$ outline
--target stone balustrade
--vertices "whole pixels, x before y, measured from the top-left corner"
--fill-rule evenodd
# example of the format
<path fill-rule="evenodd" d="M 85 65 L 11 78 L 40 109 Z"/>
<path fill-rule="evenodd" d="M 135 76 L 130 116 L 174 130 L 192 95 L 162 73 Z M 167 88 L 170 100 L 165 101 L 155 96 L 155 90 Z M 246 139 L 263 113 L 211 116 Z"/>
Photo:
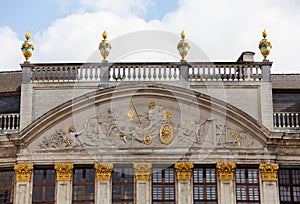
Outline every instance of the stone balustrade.
<path fill-rule="evenodd" d="M 277 112 L 273 114 L 274 128 L 299 128 L 300 120 L 300 115 L 299 113 L 287 112 Z"/>
<path fill-rule="evenodd" d="M 18 113 L 14 113 L 10 114 L 0 114 L 0 133 L 2 132 L 6 132 L 15 131 L 19 130 L 20 124 L 20 114 Z"/>
<path fill-rule="evenodd" d="M 30 83 L 52 83 L 61 82 L 65 83 L 72 82 L 89 82 L 98 81 L 104 82 L 127 81 L 201 81 L 270 81 L 270 74 L 271 62 L 199 62 L 183 63 L 172 62 L 168 63 L 67 63 L 45 64 L 22 64 L 23 72 L 23 83 L 24 79 Z"/>

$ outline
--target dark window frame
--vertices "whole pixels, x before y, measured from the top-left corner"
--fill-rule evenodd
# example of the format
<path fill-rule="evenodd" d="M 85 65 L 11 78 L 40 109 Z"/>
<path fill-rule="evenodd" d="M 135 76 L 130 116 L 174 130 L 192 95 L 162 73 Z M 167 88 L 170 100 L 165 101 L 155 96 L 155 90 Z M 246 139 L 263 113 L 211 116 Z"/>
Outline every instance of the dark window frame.
<path fill-rule="evenodd" d="M 127 204 L 131 203 L 132 204 L 136 201 L 134 200 L 135 196 L 135 193 L 134 188 L 135 190 L 134 176 L 134 172 L 133 165 L 125 164 L 123 164 L 118 165 L 114 165 L 114 167 L 112 173 L 112 204 L 116 203 L 121 204 Z M 128 192 L 126 190 L 127 187 L 129 187 L 129 192 L 131 191 L 132 192 L 131 197 L 127 197 Z M 115 189 L 116 191 L 117 189 L 121 190 L 121 194 L 114 193 Z"/>
<path fill-rule="evenodd" d="M 194 204 L 206 204 L 204 203 L 217 204 L 218 202 L 218 190 L 217 173 L 216 166 L 214 165 L 205 165 L 195 164 L 193 171 L 193 196 Z M 210 196 L 215 196 L 215 199 L 212 199 L 208 198 L 208 194 L 207 191 L 209 188 L 210 187 L 214 187 L 215 189 L 215 194 L 212 193 Z M 197 194 L 196 196 L 196 187 L 203 187 L 203 199 L 199 199 L 200 195 L 201 194 Z M 212 177 L 209 179 L 207 179 L 207 176 L 210 174 L 207 172 L 211 170 L 214 170 L 214 175 L 213 177 L 214 180 L 211 179 Z M 199 174 L 202 169 L 203 171 L 203 175 L 202 173 L 203 179 L 202 183 L 199 179 Z M 197 198 L 198 196 L 198 200 Z"/>
<path fill-rule="evenodd" d="M 161 166 L 157 165 L 157 166 L 154 165 L 152 169 L 152 196 L 152 203 L 157 204 L 163 204 L 168 203 L 166 204 L 176 203 L 176 181 L 175 176 L 176 178 L 175 170 L 173 165 L 169 166 Z M 161 199 L 154 199 L 154 197 L 158 197 L 159 195 L 160 194 L 155 194 L 155 187 L 159 188 L 160 186 L 161 188 Z M 173 196 L 172 194 L 165 194 L 166 188 L 167 186 L 170 191 L 171 188 L 173 192 Z M 162 173 L 161 174 L 161 181 L 156 181 L 160 179 L 158 175 L 158 174 Z M 167 198 L 165 197 L 170 196 L 174 198 Z M 172 174 L 167 174 L 168 172 L 172 172 Z M 171 182 L 170 178 L 173 178 Z M 157 173 L 157 177 L 156 176 Z"/>
<path fill-rule="evenodd" d="M 55 202 L 55 189 L 56 177 L 56 173 L 54 167 L 55 166 L 38 166 L 33 168 L 33 187 L 32 200 L 32 204 L 54 204 Z M 35 197 L 35 191 L 38 189 L 36 188 L 41 188 L 42 192 L 42 199 L 40 200 Z M 47 195 L 49 192 L 49 188 L 50 188 L 53 187 L 53 197 L 48 199 L 47 200 Z M 37 177 L 41 175 L 36 172 L 43 172 L 42 177 L 37 183 Z M 52 183 L 51 181 L 52 179 Z"/>
<path fill-rule="evenodd" d="M 299 188 L 297 189 L 300 190 L 300 168 L 295 168 L 283 167 L 279 169 L 278 174 L 278 175 L 279 195 L 281 204 L 300 204 L 300 196 L 297 196 L 298 200 L 299 201 L 295 201 L 295 197 L 293 189 L 295 188 Z M 282 188 L 288 188 L 288 189 L 287 193 L 289 193 L 289 195 L 284 195 L 285 196 L 284 198 L 289 198 L 289 201 L 287 201 L 283 200 L 283 198 L 283 193 Z M 295 181 L 293 171 L 299 171 L 298 177 L 297 180 L 298 183 L 295 183 Z M 283 177 L 283 172 L 286 171 L 289 173 L 284 175 Z M 284 183 L 283 181 L 284 178 Z"/>
<path fill-rule="evenodd" d="M 7 183 L 11 183 L 10 185 L 6 184 L 2 186 L 1 184 L 0 187 L 0 203 L 11 204 L 14 202 L 14 189 L 15 173 L 13 169 L 9 168 L 4 168 L 0 170 L 0 181 L 2 184 Z M 2 194 L 2 189 L 5 193 Z M 5 174 L 7 175 L 4 175 Z"/>
<path fill-rule="evenodd" d="M 72 203 L 74 204 L 78 203 L 82 204 L 87 203 L 87 204 L 94 203 L 95 201 L 95 190 L 96 192 L 95 185 L 95 170 L 93 166 L 91 165 L 75 165 L 73 171 L 72 199 Z M 86 191 L 86 187 L 91 187 L 93 191 L 92 192 L 92 199 L 89 198 L 88 191 Z M 80 189 L 81 188 L 80 194 L 75 193 L 76 188 Z M 88 173 L 89 171 L 93 173 L 92 177 L 89 177 Z M 92 183 L 90 180 L 92 178 Z"/>
<path fill-rule="evenodd" d="M 259 167 L 255 165 L 240 165 L 236 167 L 235 172 L 235 183 L 236 187 L 235 191 L 236 195 L 236 203 L 239 204 L 259 204 L 261 203 L 260 186 L 260 180 Z M 239 200 L 238 197 L 238 187 L 246 187 L 246 200 Z M 257 190 L 258 196 L 258 200 L 250 200 L 250 190 L 248 190 L 252 187 L 256 187 L 259 189 Z M 237 177 L 238 171 L 242 169 L 245 170 L 245 183 L 239 183 Z M 257 181 L 256 183 L 252 182 L 254 183 L 248 182 L 250 181 L 249 176 L 249 170 L 253 170 L 256 171 L 256 177 Z M 253 194 L 252 196 L 254 196 Z"/>

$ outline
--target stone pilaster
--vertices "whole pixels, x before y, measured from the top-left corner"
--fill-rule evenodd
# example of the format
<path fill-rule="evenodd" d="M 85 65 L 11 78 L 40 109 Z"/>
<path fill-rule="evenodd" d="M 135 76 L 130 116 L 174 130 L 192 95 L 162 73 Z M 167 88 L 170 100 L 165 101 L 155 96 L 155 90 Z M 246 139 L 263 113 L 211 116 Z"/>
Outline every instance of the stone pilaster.
<path fill-rule="evenodd" d="M 189 162 L 177 162 L 179 163 L 175 163 L 174 166 L 176 174 L 177 184 L 177 191 L 176 196 L 177 194 L 177 203 L 182 204 L 189 204 L 193 203 L 193 190 L 191 178 L 192 178 L 192 171 L 194 166 L 193 163 Z"/>
<path fill-rule="evenodd" d="M 16 185 L 14 199 L 14 203 L 30 204 L 32 200 L 32 176 L 33 164 L 16 164 L 14 167 L 15 173 L 15 177 Z"/>
<path fill-rule="evenodd" d="M 151 176 L 152 164 L 150 163 L 135 163 L 133 164 L 135 175 L 135 182 L 136 188 L 135 186 L 136 192 L 136 203 L 139 204 L 146 204 L 151 203 Z"/>
<path fill-rule="evenodd" d="M 226 204 L 234 204 L 235 202 L 235 194 L 234 183 L 234 179 L 236 164 L 235 162 L 227 162 L 222 163 L 217 163 L 216 169 L 217 168 L 219 183 L 219 194 L 218 192 L 219 198 L 218 196 L 219 203 Z"/>
<path fill-rule="evenodd" d="M 111 178 L 113 166 L 113 163 L 95 163 L 94 165 L 96 178 L 95 185 L 96 190 L 95 193 L 95 203 L 100 204 L 111 204 L 112 187 Z"/>
<path fill-rule="evenodd" d="M 73 168 L 74 168 L 72 163 L 68 163 L 64 164 L 55 164 L 54 169 L 55 167 L 56 173 L 56 204 L 71 204 L 72 202 L 72 172 Z"/>
<path fill-rule="evenodd" d="M 277 174 L 278 168 L 279 170 L 278 164 L 260 164 L 259 168 L 260 170 L 262 184 L 262 188 L 261 192 L 262 192 L 261 198 L 262 204 L 278 204 L 280 203 L 279 198 L 279 191 L 277 179 Z"/>

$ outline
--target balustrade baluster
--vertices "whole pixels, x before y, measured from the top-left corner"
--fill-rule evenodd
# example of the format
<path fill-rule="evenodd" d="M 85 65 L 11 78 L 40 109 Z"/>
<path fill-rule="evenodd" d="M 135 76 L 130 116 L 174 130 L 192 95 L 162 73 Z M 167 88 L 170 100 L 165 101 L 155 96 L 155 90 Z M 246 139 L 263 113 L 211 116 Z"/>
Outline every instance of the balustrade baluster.
<path fill-rule="evenodd" d="M 158 66 L 158 72 L 159 70 L 158 75 L 158 76 L 159 81 L 162 77 L 161 68 L 162 70 L 161 66 Z"/>
<path fill-rule="evenodd" d="M 179 67 L 176 67 L 175 65 L 174 72 L 174 79 L 177 80 L 178 80 L 179 72 Z"/>
<path fill-rule="evenodd" d="M 172 80 L 172 72 L 173 66 L 169 66 L 168 69 L 168 79 L 171 80 Z"/>
<path fill-rule="evenodd" d="M 7 122 L 6 121 L 7 117 L 8 116 L 4 115 L 3 120 L 3 130 L 4 130 L 8 129 L 6 127 Z"/>
<path fill-rule="evenodd" d="M 150 66 L 148 68 L 148 80 L 151 80 L 153 75 L 152 73 L 154 72 L 152 72 L 153 68 L 154 67 Z"/>
<path fill-rule="evenodd" d="M 290 116 L 291 121 L 290 119 L 291 124 L 291 128 L 292 126 L 294 129 L 295 126 L 294 113 L 291 113 Z"/>
<path fill-rule="evenodd" d="M 3 128 L 3 117 L 4 116 L 0 115 L 0 130 L 4 129 Z"/>
<path fill-rule="evenodd" d="M 273 113 L 273 120 L 274 128 L 277 128 L 278 126 L 278 124 L 277 113 Z"/>
<path fill-rule="evenodd" d="M 153 79 L 156 80 L 157 76 L 157 68 L 155 67 L 153 67 Z"/>
<path fill-rule="evenodd" d="M 147 75 L 146 74 L 146 65 L 144 65 L 143 68 L 143 73 L 141 74 L 143 74 L 142 78 L 144 79 L 142 80 L 146 80 Z"/>
<path fill-rule="evenodd" d="M 137 68 L 136 66 L 133 66 L 133 80 L 136 80 L 137 76 L 136 72 Z"/>
<path fill-rule="evenodd" d="M 299 126 L 299 114 L 297 113 L 295 113 L 295 127 L 298 128 Z"/>
<path fill-rule="evenodd" d="M 131 73 L 132 69 L 130 66 L 127 66 L 128 74 L 127 73 L 128 80 L 131 80 L 131 75 L 132 77 Z"/>

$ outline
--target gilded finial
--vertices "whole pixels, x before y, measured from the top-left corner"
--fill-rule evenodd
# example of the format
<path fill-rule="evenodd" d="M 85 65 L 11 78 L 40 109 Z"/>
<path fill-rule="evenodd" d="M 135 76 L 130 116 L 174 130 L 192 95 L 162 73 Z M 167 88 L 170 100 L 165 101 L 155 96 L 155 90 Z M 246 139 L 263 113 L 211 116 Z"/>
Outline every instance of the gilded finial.
<path fill-rule="evenodd" d="M 21 49 L 23 53 L 23 55 L 25 58 L 26 59 L 24 63 L 30 63 L 29 60 L 29 59 L 32 55 L 32 53 L 34 50 L 34 44 L 29 41 L 30 37 L 31 39 L 31 35 L 28 31 L 27 33 L 26 31 L 25 36 L 26 39 L 22 45 Z"/>
<path fill-rule="evenodd" d="M 190 48 L 190 44 L 185 40 L 186 35 L 184 31 L 182 31 L 181 34 L 181 38 L 182 38 L 178 43 L 177 48 L 179 52 L 179 53 L 181 56 L 182 57 L 181 62 L 186 62 L 186 60 L 184 59 L 187 55 Z"/>
<path fill-rule="evenodd" d="M 264 31 L 262 33 L 263 39 L 260 41 L 259 46 L 260 51 L 264 58 L 263 61 L 265 62 L 270 61 L 267 58 L 267 57 L 270 53 L 270 51 L 272 47 L 272 46 L 271 42 L 266 39 L 266 38 L 268 34 L 266 30 L 264 28 Z"/>
<path fill-rule="evenodd" d="M 103 58 L 102 62 L 105 63 L 109 62 L 106 59 L 108 56 L 112 47 L 109 41 L 106 40 L 108 34 L 107 33 L 105 29 L 104 32 L 102 34 L 103 40 L 100 42 L 99 46 L 100 54 L 101 54 Z"/>
<path fill-rule="evenodd" d="M 107 37 L 107 33 L 105 29 L 104 32 L 103 31 L 102 35 L 105 40 Z"/>

